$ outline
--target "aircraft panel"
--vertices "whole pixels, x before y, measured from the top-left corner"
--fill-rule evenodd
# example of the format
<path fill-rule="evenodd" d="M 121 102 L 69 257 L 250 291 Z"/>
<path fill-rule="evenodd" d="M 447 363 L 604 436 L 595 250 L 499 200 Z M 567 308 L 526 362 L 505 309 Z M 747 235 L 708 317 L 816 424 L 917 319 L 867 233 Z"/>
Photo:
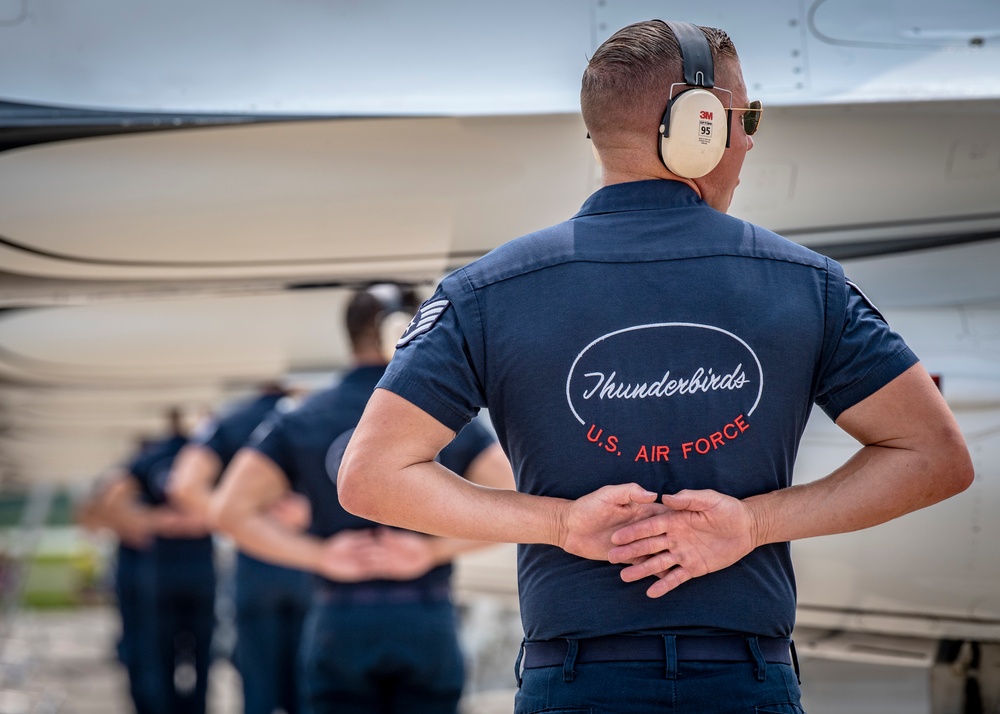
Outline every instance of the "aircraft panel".
<path fill-rule="evenodd" d="M 117 278 L 192 278 L 282 275 L 359 277 L 415 271 L 427 279 L 441 275 L 449 264 L 466 261 L 515 236 L 571 215 L 595 184 L 593 161 L 578 115 L 515 118 L 362 120 L 271 124 L 89 139 L 23 148 L 0 155 L 0 263 L 7 270 L 54 277 Z"/>
<path fill-rule="evenodd" d="M 572 111 L 578 104 L 579 81 L 591 38 L 589 4 L 572 0 L 550 0 L 544 3 L 515 0 L 499 5 L 440 0 L 432 4 L 370 0 L 363 2 L 274 3 L 268 0 L 219 0 L 209 3 L 186 0 L 137 4 L 120 0 L 44 3 L 24 1 L 29 11 L 0 22 L 0 96 L 12 100 L 80 107 L 147 111 L 304 113 L 342 116 L 480 114 Z"/>
<path fill-rule="evenodd" d="M 599 182 L 579 115 L 548 116 L 326 121 L 232 127 L 89 139 L 19 149 L 0 154 L 0 265 L 4 270 L 45 277 L 176 280 L 284 277 L 364 280 L 386 276 L 430 280 L 514 237 L 571 216 Z M 1000 234 L 1000 142 L 988 138 L 1000 115 L 1000 101 L 963 104 L 893 104 L 828 107 L 771 108 L 747 160 L 731 212 L 813 247 L 879 241 L 936 240 L 943 243 Z"/>
<path fill-rule="evenodd" d="M 782 0 L 769 3 L 765 13 L 760 5 L 741 2 L 672 2 L 668 8 L 656 0 L 602 0 L 596 3 L 597 43 L 625 24 L 655 17 L 684 20 L 726 29 L 736 44 L 750 92 L 772 105 L 792 105 L 946 99 L 993 98 L 1000 96 L 1000 76 L 994 70 L 1000 60 L 1000 6 L 989 0 L 960 0 L 949 4 L 933 0 L 919 0 L 901 3 L 888 0 Z"/>
<path fill-rule="evenodd" d="M 0 369 L 24 379 L 70 384 L 125 384 L 204 383 L 272 378 L 295 369 L 340 366 L 348 361 L 346 341 L 339 326 L 346 299 L 344 290 L 309 290 L 276 294 L 111 303 L 85 306 L 13 311 L 0 317 Z"/>
<path fill-rule="evenodd" d="M 481 115 L 576 112 L 580 73 L 597 44 L 626 22 L 666 16 L 725 27 L 736 40 L 753 90 L 771 103 L 791 104 L 1000 96 L 1000 77 L 993 71 L 1000 49 L 1000 7 L 988 0 L 896 2 L 889 0 L 780 0 L 764 6 L 739 0 L 659 2 L 655 0 L 553 0 L 543 3 L 515 0 L 496 5 L 444 0 L 429 5 L 385 0 L 357 3 L 276 3 L 265 0 L 221 0 L 208 4 L 191 0 L 138 4 L 121 0 L 46 3 L 10 0 L 0 22 L 0 96 L 6 100 L 82 108 L 198 113 L 301 114 L 333 116 Z"/>

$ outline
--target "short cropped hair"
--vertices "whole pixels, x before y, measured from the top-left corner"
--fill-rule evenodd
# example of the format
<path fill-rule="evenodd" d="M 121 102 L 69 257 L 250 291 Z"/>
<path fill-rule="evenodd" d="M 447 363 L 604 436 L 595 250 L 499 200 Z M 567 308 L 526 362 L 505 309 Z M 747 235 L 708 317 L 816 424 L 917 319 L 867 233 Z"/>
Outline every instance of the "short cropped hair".
<path fill-rule="evenodd" d="M 669 98 L 669 88 L 672 83 L 683 81 L 680 47 L 674 34 L 667 24 L 659 20 L 650 20 L 629 25 L 616 32 L 599 47 L 591 58 L 583 75 L 581 93 L 581 108 L 585 125 L 598 143 L 603 136 L 620 132 L 646 134 L 653 140 Z M 717 28 L 700 27 L 708 40 L 716 67 L 717 79 L 727 71 L 728 60 L 738 62 L 735 46 L 726 32 Z"/>

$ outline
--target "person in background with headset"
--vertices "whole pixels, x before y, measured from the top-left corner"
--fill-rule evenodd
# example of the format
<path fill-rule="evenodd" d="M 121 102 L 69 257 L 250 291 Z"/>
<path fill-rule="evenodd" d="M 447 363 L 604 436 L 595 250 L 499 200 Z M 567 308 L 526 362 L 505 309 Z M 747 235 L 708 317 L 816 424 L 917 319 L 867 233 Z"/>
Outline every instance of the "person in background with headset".
<path fill-rule="evenodd" d="M 417 307 L 412 293 L 392 285 L 377 285 L 353 295 L 345 315 L 355 363 L 338 384 L 314 394 L 297 410 L 276 416 L 260 428 L 227 470 L 213 504 L 216 522 L 244 550 L 260 558 L 314 572 L 317 576 L 299 658 L 303 708 L 310 714 L 455 714 L 463 686 L 463 667 L 449 585 L 450 562 L 457 553 L 487 544 L 432 537 L 407 531 L 383 528 L 344 512 L 337 500 L 336 475 L 343 449 L 388 361 L 380 328 L 394 322 L 393 314 Z M 495 439 L 479 424 L 469 424 L 440 454 L 441 461 L 474 483 L 490 487 L 513 488 L 513 474 Z M 270 510 L 293 487 L 307 496 L 314 516 L 308 534 L 292 532 L 274 520 Z M 392 339 L 401 333 L 405 319 Z"/>
<path fill-rule="evenodd" d="M 629 712 L 800 712 L 800 693 L 790 648 L 796 601 L 789 540 L 871 527 L 967 489 L 974 475 L 968 451 L 947 404 L 916 357 L 835 262 L 751 224 L 726 215 L 762 113 L 760 103 L 749 103 L 736 49 L 723 30 L 655 20 L 620 29 L 594 52 L 582 79 L 582 115 L 602 165 L 603 185 L 571 220 L 510 242 L 445 278 L 408 328 L 347 449 L 338 480 L 340 501 L 350 513 L 449 537 L 519 542 L 519 591 L 525 635 L 515 712 L 568 711 Z M 518 493 L 473 487 L 433 461 L 439 449 L 484 405 L 516 473 Z M 855 457 L 820 481 L 790 486 L 796 450 L 814 403 L 862 445 Z"/>
<path fill-rule="evenodd" d="M 299 711 L 295 661 L 310 594 L 309 576 L 304 571 L 272 565 L 239 551 L 236 560 L 234 599 L 237 640 L 233 659 L 241 678 L 245 714 L 271 714 L 276 710 L 294 714 Z M 286 398 L 286 390 L 278 383 L 269 383 L 262 386 L 257 395 L 232 405 L 220 417 L 209 419 L 198 428 L 190 441 L 179 453 L 171 471 L 167 488 L 170 499 L 176 507 L 211 524 L 209 509 L 212 494 L 223 471 L 260 423 Z M 308 522 L 308 505 L 300 495 L 291 494 L 277 506 L 276 513 L 287 518 L 287 525 L 295 529 L 304 529 Z"/>

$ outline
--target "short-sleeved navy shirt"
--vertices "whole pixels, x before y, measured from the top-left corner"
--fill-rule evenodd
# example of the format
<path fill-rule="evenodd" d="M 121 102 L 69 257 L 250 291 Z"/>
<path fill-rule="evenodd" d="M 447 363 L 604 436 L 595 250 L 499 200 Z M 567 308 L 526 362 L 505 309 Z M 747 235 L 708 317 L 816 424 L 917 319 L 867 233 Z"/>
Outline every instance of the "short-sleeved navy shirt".
<path fill-rule="evenodd" d="M 154 507 L 167 504 L 166 486 L 174 460 L 180 451 L 188 442 L 186 438 L 181 436 L 173 436 L 164 440 L 155 442 L 142 451 L 128 466 L 127 471 L 139 482 L 142 501 Z M 157 537 L 153 550 L 158 558 L 181 562 L 188 559 L 211 558 L 212 550 L 211 536 L 190 538 L 173 538 Z"/>
<path fill-rule="evenodd" d="M 304 494 L 312 505 L 311 533 L 324 539 L 342 530 L 370 528 L 377 524 L 349 513 L 339 503 L 335 481 L 348 432 L 354 429 L 361 417 L 367 403 L 385 370 L 385 366 L 361 366 L 347 373 L 337 385 L 317 392 L 297 409 L 268 420 L 255 432 L 248 445 L 269 458 L 283 471 L 292 487 Z M 439 461 L 461 476 L 481 452 L 496 441 L 480 424 L 473 423 L 461 430 L 454 441 L 442 450 Z M 410 584 L 429 585 L 446 584 L 452 570 L 450 565 L 441 565 Z M 325 581 L 328 585 L 343 588 L 352 588 L 354 584 Z M 375 581 L 377 585 L 393 588 L 399 581 Z M 371 587 L 374 583 L 366 582 L 364 587 Z"/>
<path fill-rule="evenodd" d="M 218 418 L 210 421 L 193 436 L 192 442 L 212 450 L 221 460 L 224 469 L 258 426 L 275 408 L 284 395 L 277 393 L 266 393 L 234 405 Z"/>
<path fill-rule="evenodd" d="M 666 180 L 609 185 L 594 193 L 572 220 L 510 242 L 446 278 L 405 332 L 380 387 L 395 392 L 454 430 L 487 405 L 500 441 L 512 463 L 520 492 L 574 499 L 607 484 L 635 482 L 657 493 L 709 488 L 741 498 L 790 486 L 797 448 L 814 402 L 835 418 L 915 364 L 917 358 L 845 277 L 839 264 L 761 228 L 711 209 L 686 185 Z M 787 637 L 794 623 L 795 591 L 788 543 L 762 546 L 729 568 L 692 580 L 657 600 L 644 595 L 651 582 L 622 583 L 621 566 L 578 558 L 550 545 L 519 546 L 519 587 L 524 628 L 528 639 L 595 636 L 625 633 L 748 633 Z"/>
<path fill-rule="evenodd" d="M 269 392 L 233 404 L 218 417 L 208 422 L 193 435 L 192 442 L 211 450 L 218 456 L 222 464 L 220 476 L 257 427 L 277 408 L 284 395 L 279 392 Z M 285 586 L 293 590 L 301 589 L 303 584 L 301 571 L 271 564 L 253 557 L 240 550 L 238 554 L 239 563 L 236 570 L 238 582 L 250 585 L 261 579 L 270 579 L 272 588 L 277 584 L 272 580 L 280 577 Z M 245 590 L 252 592 L 252 587 Z"/>

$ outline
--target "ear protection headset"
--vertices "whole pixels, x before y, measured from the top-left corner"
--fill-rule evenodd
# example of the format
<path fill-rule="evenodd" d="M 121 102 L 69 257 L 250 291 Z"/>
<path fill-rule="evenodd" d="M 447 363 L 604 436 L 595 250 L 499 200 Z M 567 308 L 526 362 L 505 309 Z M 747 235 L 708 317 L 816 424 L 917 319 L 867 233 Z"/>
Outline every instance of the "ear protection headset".
<path fill-rule="evenodd" d="M 717 166 L 729 145 L 729 112 L 717 96 L 709 90 L 714 87 L 714 65 L 710 46 L 703 32 L 697 26 L 685 22 L 663 21 L 673 32 L 680 46 L 684 82 L 671 84 L 668 102 L 660 126 L 659 157 L 668 171 L 685 178 L 698 178 L 707 174 Z M 674 89 L 685 85 L 689 86 L 674 95 Z"/>
<path fill-rule="evenodd" d="M 379 317 L 378 324 L 380 343 L 384 348 L 391 348 L 398 340 L 405 330 L 419 306 L 419 301 L 413 289 L 392 283 L 382 283 L 369 286 L 365 291 L 376 298 L 382 307 L 382 312 Z"/>

